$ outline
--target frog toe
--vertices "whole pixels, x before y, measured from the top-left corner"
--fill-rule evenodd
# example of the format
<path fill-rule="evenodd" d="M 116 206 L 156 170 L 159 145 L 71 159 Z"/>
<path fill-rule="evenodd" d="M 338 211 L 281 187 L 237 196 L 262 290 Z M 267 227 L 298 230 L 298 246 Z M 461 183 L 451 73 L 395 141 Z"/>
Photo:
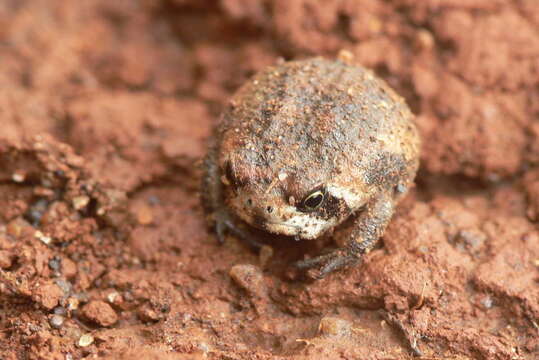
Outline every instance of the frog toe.
<path fill-rule="evenodd" d="M 215 229 L 218 241 L 222 245 L 225 241 L 225 237 L 226 233 L 230 233 L 241 240 L 247 244 L 255 250 L 257 250 L 261 248 L 263 244 L 253 238 L 255 237 L 248 231 L 243 228 L 237 224 L 236 220 L 226 211 L 219 211 L 215 213 Z"/>
<path fill-rule="evenodd" d="M 346 254 L 343 250 L 337 250 L 330 253 L 313 258 L 299 261 L 294 264 L 296 268 L 306 271 L 307 276 L 313 279 L 319 279 L 323 278 L 332 272 L 351 266 L 357 263 L 360 260 L 355 256 Z"/>

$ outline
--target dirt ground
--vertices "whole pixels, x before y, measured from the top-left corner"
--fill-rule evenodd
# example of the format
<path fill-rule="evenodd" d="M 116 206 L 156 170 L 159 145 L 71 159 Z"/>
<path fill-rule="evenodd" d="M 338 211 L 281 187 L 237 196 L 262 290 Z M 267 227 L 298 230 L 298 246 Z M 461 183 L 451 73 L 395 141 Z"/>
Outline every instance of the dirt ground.
<path fill-rule="evenodd" d="M 539 359 L 539 32 L 539 1 L 533 0 L 117 0 L 1 0 L 0 11 L 0 359 L 16 359 L 405 359 L 421 352 L 424 359 Z M 199 201 L 200 161 L 211 129 L 229 96 L 254 72 L 279 60 L 321 55 L 334 58 L 341 48 L 353 52 L 358 62 L 373 69 L 405 98 L 416 115 L 424 145 L 416 188 L 401 205 L 379 247 L 359 266 L 314 282 L 292 281 L 284 271 L 293 261 L 320 250 L 322 243 L 269 239 L 273 253 L 255 254 L 231 235 L 222 247 L 207 230 Z"/>

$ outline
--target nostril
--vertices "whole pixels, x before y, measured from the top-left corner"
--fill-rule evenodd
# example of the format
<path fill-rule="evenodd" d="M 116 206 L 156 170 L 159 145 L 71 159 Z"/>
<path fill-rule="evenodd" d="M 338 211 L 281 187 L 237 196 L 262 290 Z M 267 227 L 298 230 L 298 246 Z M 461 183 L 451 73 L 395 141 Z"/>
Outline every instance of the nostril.
<path fill-rule="evenodd" d="M 273 207 L 272 206 L 268 206 L 266 209 L 268 213 L 272 213 L 273 211 Z"/>

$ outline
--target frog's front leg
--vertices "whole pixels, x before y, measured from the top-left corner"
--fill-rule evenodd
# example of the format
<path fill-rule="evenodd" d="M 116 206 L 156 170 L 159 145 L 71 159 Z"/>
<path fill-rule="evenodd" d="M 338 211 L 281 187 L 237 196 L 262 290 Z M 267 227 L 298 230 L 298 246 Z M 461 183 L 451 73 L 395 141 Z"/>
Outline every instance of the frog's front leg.
<path fill-rule="evenodd" d="M 219 243 L 224 243 L 226 233 L 228 232 L 245 242 L 253 248 L 258 249 L 263 245 L 254 239 L 252 235 L 238 224 L 238 219 L 232 215 L 224 203 L 223 184 L 221 177 L 221 172 L 217 163 L 217 151 L 214 146 L 210 148 L 204 162 L 204 171 L 201 196 L 206 212 L 210 214 Z"/>
<path fill-rule="evenodd" d="M 395 201 L 391 192 L 382 192 L 368 203 L 365 208 L 358 216 L 354 223 L 354 227 L 345 247 L 335 250 L 328 254 L 309 259 L 298 261 L 295 265 L 298 269 L 308 270 L 307 275 L 312 278 L 319 279 L 334 271 L 356 264 L 364 254 L 370 251 L 384 232 L 394 212 L 395 205 Z"/>

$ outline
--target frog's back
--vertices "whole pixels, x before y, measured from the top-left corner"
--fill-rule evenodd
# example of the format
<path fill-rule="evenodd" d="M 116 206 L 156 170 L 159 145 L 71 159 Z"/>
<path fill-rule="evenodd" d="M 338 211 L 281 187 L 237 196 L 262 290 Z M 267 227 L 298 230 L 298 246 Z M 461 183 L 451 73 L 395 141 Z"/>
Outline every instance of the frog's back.
<path fill-rule="evenodd" d="M 339 61 L 331 61 L 319 58 L 305 60 L 290 62 L 271 68 L 258 74 L 242 88 L 232 101 L 229 109 L 225 111 L 221 131 L 222 147 L 234 150 L 236 159 L 245 159 L 248 163 L 265 169 L 269 178 L 279 172 L 301 172 L 314 184 L 328 178 L 344 174 L 353 181 L 354 176 L 366 177 L 365 181 L 376 181 L 369 172 L 380 173 L 379 169 L 368 170 L 371 166 L 387 167 L 387 161 L 401 162 L 402 171 L 416 172 L 419 147 L 419 142 L 412 115 L 402 99 L 382 81 L 377 79 L 371 71 Z"/>

